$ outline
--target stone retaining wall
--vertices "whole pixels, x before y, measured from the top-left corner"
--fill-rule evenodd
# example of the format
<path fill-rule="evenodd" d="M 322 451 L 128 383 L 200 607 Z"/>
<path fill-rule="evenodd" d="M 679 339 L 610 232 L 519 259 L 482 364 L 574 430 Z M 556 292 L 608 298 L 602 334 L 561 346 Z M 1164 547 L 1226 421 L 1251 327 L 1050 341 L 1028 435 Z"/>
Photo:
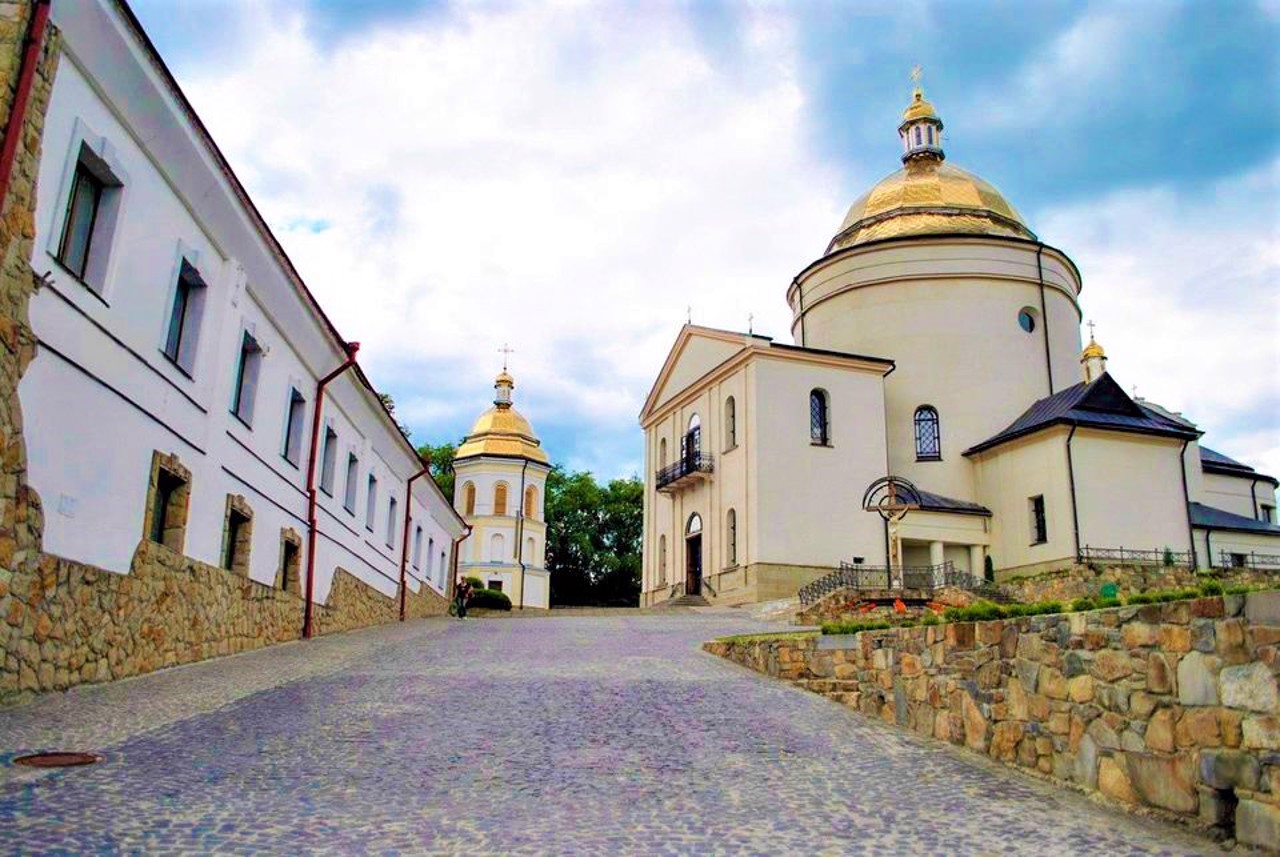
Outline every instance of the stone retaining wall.
<path fill-rule="evenodd" d="M 949 607 L 965 607 L 977 600 L 973 593 L 954 587 L 945 587 L 935 591 L 906 589 L 902 590 L 856 590 L 845 588 L 833 592 L 796 614 L 791 621 L 798 625 L 820 625 L 827 622 L 854 621 L 894 621 L 898 619 L 918 619 L 927 614 L 936 614 Z M 902 599 L 907 612 L 899 614 L 893 607 L 893 599 Z M 879 602 L 883 605 L 870 610 L 860 609 L 872 602 Z"/>
<path fill-rule="evenodd" d="M 1219 569 L 1208 575 L 1180 566 L 1137 566 L 1093 567 L 1081 564 L 1066 569 L 1029 576 L 1012 578 L 999 584 L 999 588 L 1015 602 L 1030 603 L 1048 600 L 1069 602 L 1079 598 L 1099 595 L 1103 584 L 1114 583 L 1121 595 L 1157 590 L 1195 587 L 1210 577 L 1227 585 L 1280 583 L 1280 574 L 1250 569 Z"/>
<path fill-rule="evenodd" d="M 0 633 L 9 640 L 0 669 L 0 701 L 31 691 L 63 690 L 81 683 L 111 680 L 212 657 L 240 652 L 301 638 L 304 602 L 294 587 L 286 591 L 189 558 L 145 539 L 138 547 L 129 574 L 117 574 L 47 554 L 41 555 L 37 574 L 20 590 L 5 584 L 6 593 L 0 601 Z M 382 594 L 341 568 L 337 570 L 326 604 L 315 606 L 314 627 L 317 634 L 335 633 L 399 619 L 399 599 Z M 407 593 L 406 615 L 412 618 L 445 613 L 445 599 L 426 587 L 422 593 Z"/>
<path fill-rule="evenodd" d="M 788 680 L 885 721 L 1128 803 L 1150 808 L 1255 845 L 1274 848 L 1280 843 L 1280 699 L 1276 677 L 1280 670 L 1280 590 L 1260 593 L 1008 620 L 892 629 L 839 637 L 799 636 L 717 641 L 706 644 L 707 650 L 769 675 Z"/>

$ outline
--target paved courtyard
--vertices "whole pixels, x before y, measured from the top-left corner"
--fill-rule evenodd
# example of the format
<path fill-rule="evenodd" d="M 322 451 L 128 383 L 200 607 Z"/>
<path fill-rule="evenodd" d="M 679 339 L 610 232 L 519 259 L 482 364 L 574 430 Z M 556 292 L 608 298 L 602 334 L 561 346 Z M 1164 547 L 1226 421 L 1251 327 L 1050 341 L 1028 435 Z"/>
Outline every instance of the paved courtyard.
<path fill-rule="evenodd" d="M 704 654 L 698 643 L 715 635 L 756 629 L 750 619 L 725 613 L 629 614 L 528 620 L 421 621 L 284 646 L 46 698 L 0 715 L 0 853 L 217 853 L 782 854 L 1215 854 L 1210 843 L 1177 829 L 1124 814 L 936 743 L 902 734 L 833 703 Z M 8 764 L 17 751 L 52 747 L 96 750 L 107 757 L 97 766 L 44 773 Z"/>

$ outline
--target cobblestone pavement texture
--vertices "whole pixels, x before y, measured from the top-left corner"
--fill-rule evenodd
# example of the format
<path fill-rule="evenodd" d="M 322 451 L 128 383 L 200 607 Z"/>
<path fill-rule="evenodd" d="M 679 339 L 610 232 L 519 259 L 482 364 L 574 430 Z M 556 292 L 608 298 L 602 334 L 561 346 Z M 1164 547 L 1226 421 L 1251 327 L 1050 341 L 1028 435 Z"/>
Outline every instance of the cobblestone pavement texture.
<path fill-rule="evenodd" d="M 1213 854 L 1212 844 L 1181 829 L 1138 818 L 931 741 L 906 735 L 824 699 L 700 652 L 703 639 L 761 627 L 750 619 L 714 612 L 548 618 L 541 621 L 427 620 L 283 646 L 48 698 L 0 712 L 0 853 L 128 853 L 755 854 Z M 97 750 L 106 760 L 92 767 L 50 772 L 18 771 L 9 762 L 18 751 L 56 747 Z"/>

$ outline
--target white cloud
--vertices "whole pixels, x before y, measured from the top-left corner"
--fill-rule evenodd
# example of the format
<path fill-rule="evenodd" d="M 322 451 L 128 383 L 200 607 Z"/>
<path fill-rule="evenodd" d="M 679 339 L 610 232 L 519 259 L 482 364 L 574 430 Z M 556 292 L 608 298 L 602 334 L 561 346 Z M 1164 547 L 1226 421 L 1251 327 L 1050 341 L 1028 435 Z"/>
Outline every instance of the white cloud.
<path fill-rule="evenodd" d="M 1041 237 L 1066 251 L 1081 266 L 1085 284 L 1081 302 L 1085 317 L 1097 322 L 1097 336 L 1108 352 L 1110 373 L 1128 389 L 1135 385 L 1139 395 L 1184 413 L 1207 432 L 1203 443 L 1272 474 L 1280 474 L 1280 439 L 1277 435 L 1280 399 L 1280 250 L 1275 238 L 1280 232 L 1280 160 L 1259 169 L 1193 191 L 1159 187 L 1115 192 L 1096 200 L 1042 212 L 1037 220 Z"/>
<path fill-rule="evenodd" d="M 680 9 L 650 3 L 637 8 L 542 5 L 463 9 L 451 17 L 406 21 L 321 47 L 296 9 L 257 21 L 258 33 L 234 65 L 197 69 L 183 80 L 194 103 L 342 334 L 362 342 L 362 363 L 404 403 L 400 412 L 436 438 L 465 426 L 486 401 L 503 340 L 517 349 L 513 363 L 526 413 L 535 420 L 585 421 L 582 445 L 589 448 L 591 431 L 633 426 L 644 395 L 690 304 L 697 322 L 743 328 L 754 311 L 757 328 L 788 339 L 784 291 L 794 273 L 818 254 L 840 220 L 839 181 L 807 148 L 806 104 L 796 79 L 794 33 L 778 12 L 742 9 L 740 58 L 729 68 L 708 58 Z M 604 475 L 634 469 L 635 461 L 598 461 L 578 448 L 575 453 Z"/>

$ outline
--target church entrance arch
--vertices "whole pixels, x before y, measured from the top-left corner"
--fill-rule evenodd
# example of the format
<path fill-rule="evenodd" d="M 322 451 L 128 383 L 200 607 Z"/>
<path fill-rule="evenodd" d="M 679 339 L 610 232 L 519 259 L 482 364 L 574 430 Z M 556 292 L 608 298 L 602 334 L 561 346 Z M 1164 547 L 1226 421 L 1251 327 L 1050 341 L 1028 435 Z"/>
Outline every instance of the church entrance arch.
<path fill-rule="evenodd" d="M 690 516 L 686 530 L 686 594 L 697 595 L 701 593 L 702 571 L 702 521 L 699 514 L 695 513 Z"/>

